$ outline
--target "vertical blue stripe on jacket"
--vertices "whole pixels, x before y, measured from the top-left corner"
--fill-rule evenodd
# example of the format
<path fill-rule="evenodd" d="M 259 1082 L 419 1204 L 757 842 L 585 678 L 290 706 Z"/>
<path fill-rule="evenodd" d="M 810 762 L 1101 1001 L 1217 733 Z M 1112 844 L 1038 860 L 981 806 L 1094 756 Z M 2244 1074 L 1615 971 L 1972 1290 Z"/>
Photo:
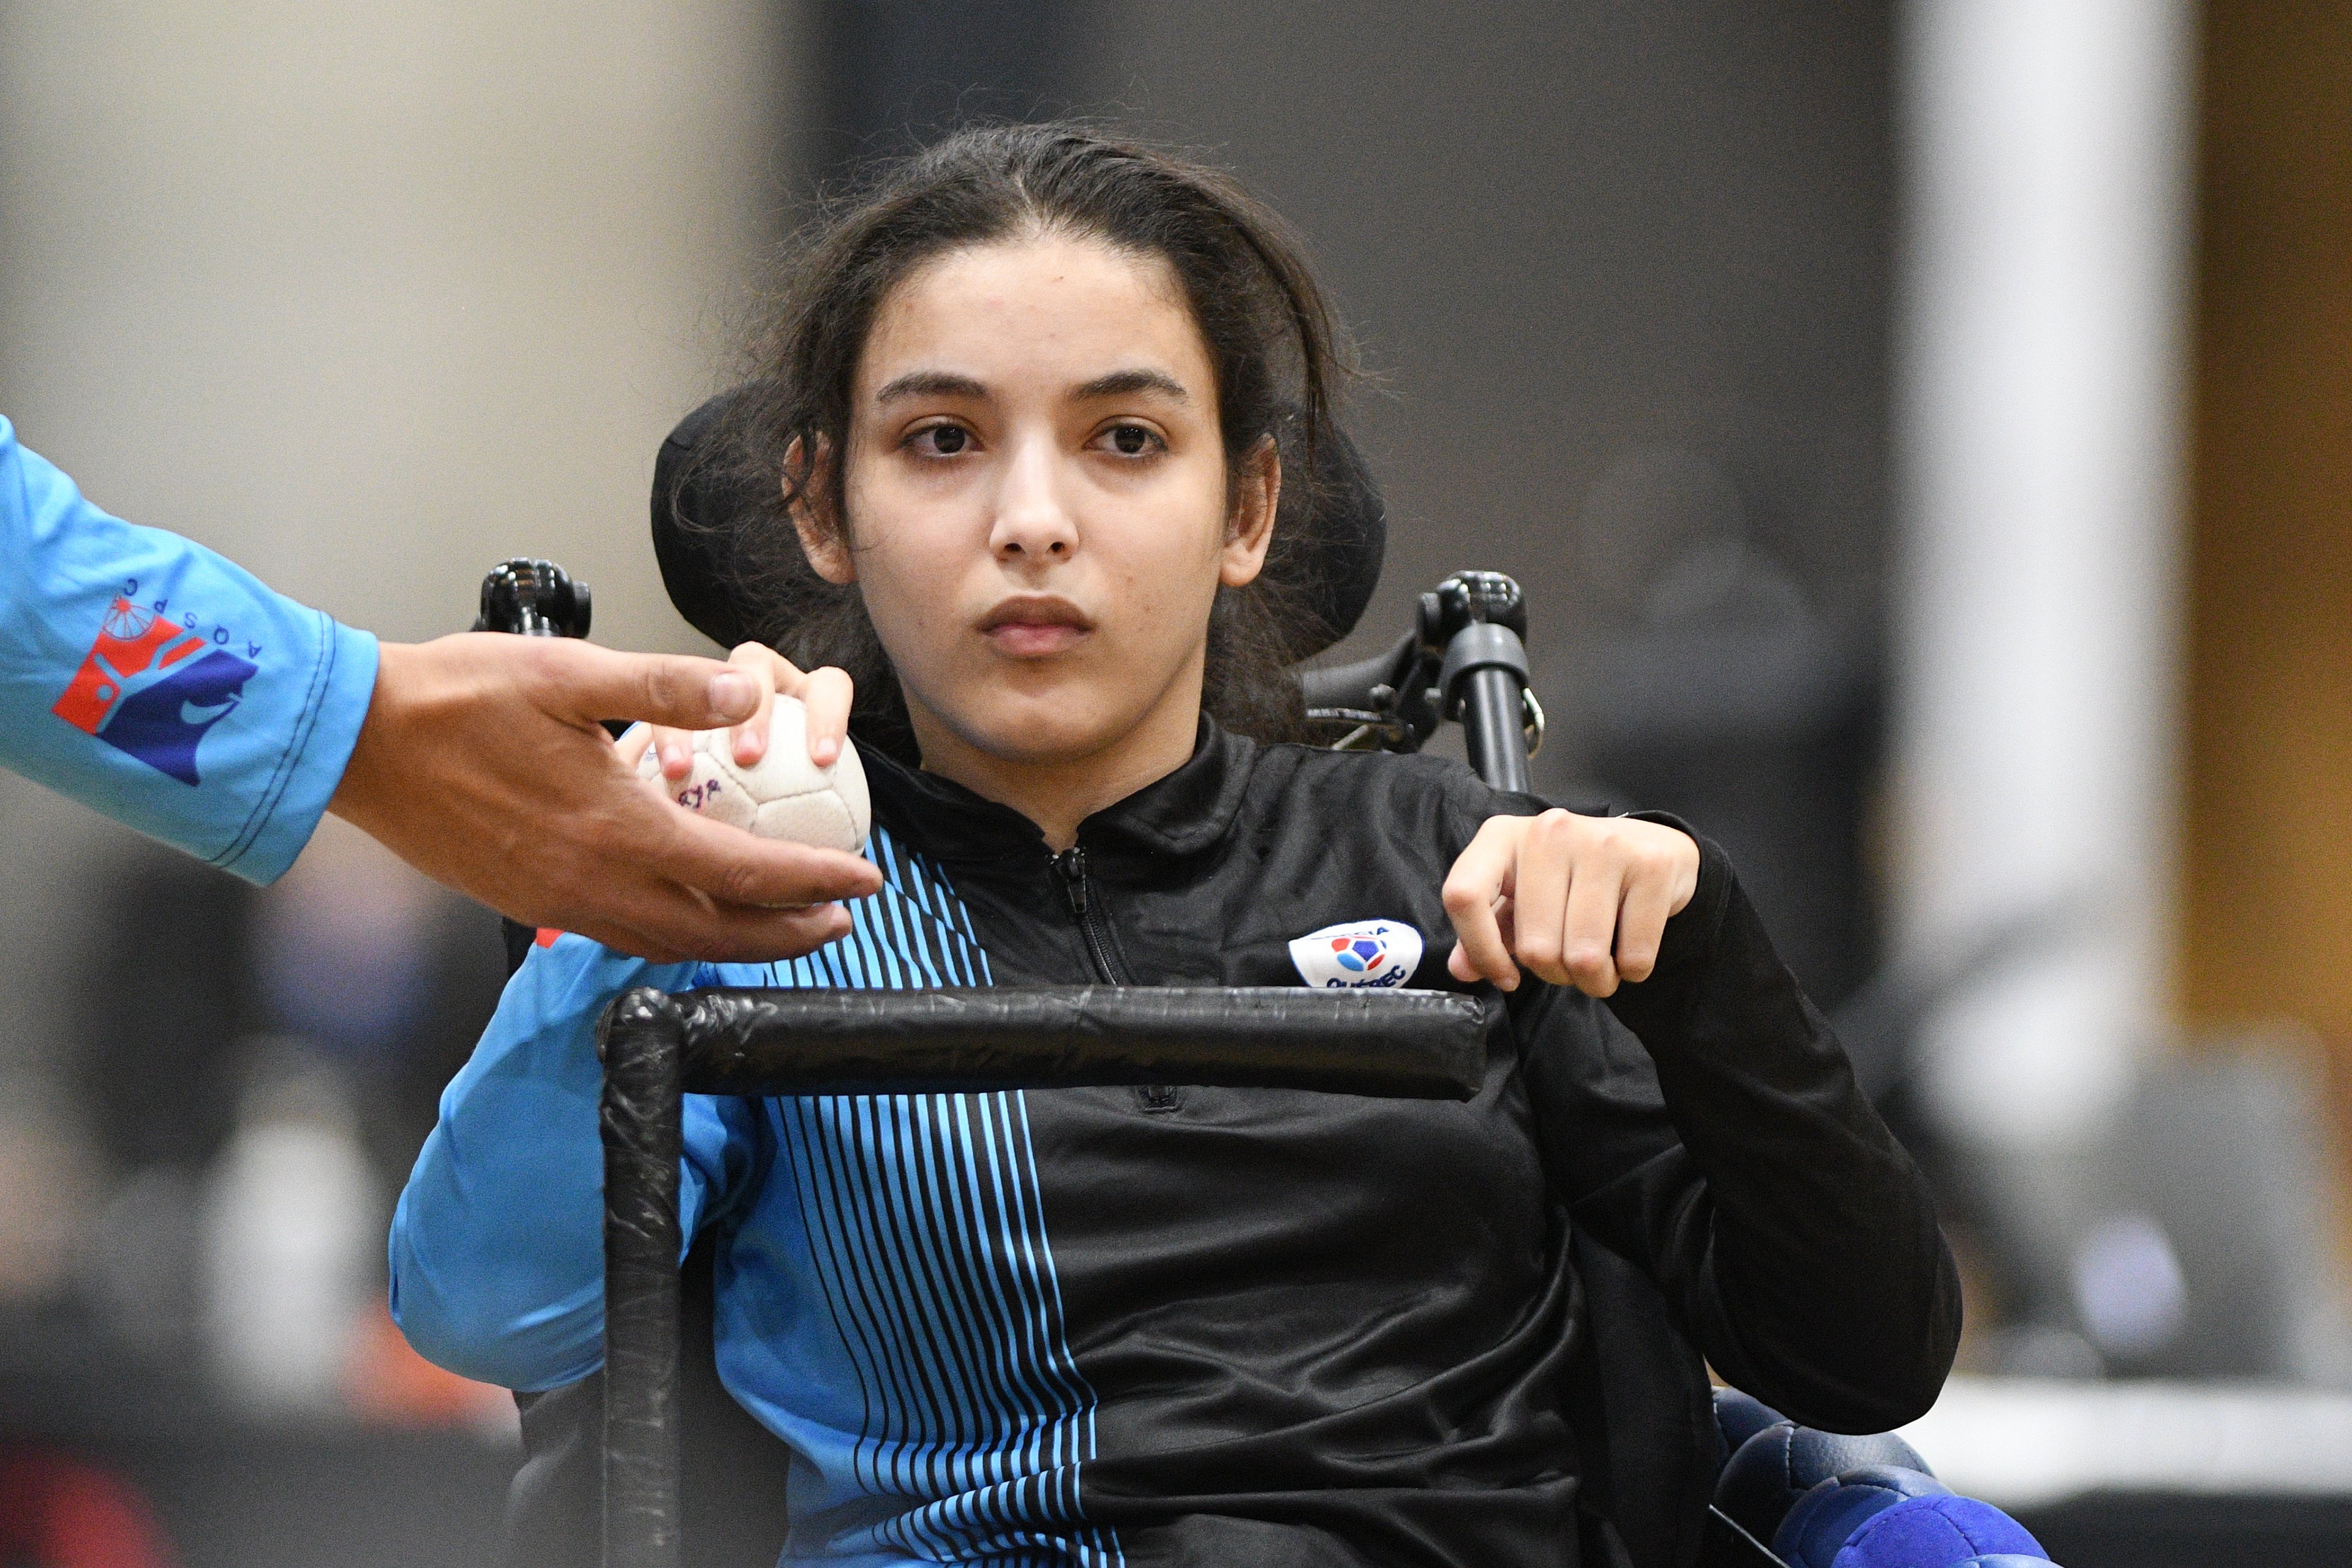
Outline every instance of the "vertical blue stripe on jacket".
<path fill-rule="evenodd" d="M 1123 1563 L 1114 1535 L 1084 1525 L 1081 1467 L 1094 1451 L 1094 1398 L 1069 1350 L 1024 1094 L 998 1093 L 794 1098 L 765 1101 L 763 1180 L 741 1214 L 722 1290 L 719 1364 L 740 1397 L 791 1440 L 814 1473 L 794 1479 L 793 1558 L 1011 1563 Z M 877 828 L 867 851 L 885 873 L 885 891 L 854 906 L 852 933 L 816 953 L 771 968 L 772 984 L 900 987 L 993 984 L 967 911 L 934 868 Z M 828 1343 L 837 1351 L 814 1382 L 829 1385 L 831 1410 L 805 1379 L 769 1380 L 765 1321 L 745 1301 L 781 1274 L 801 1296 L 821 1298 L 825 1334 L 798 1336 L 812 1352 Z M 742 983 L 715 967 L 709 982 Z"/>
<path fill-rule="evenodd" d="M 721 1227 L 718 1364 L 739 1401 L 793 1447 L 791 1564 L 1123 1564 L 1115 1533 L 1085 1523 L 1081 1476 L 1095 1449 L 1095 1398 L 1069 1348 L 1024 1094 L 1006 1092 L 688 1100 L 680 1206 L 689 1227 Z M 395 1315 L 418 1348 L 457 1371 L 545 1388 L 593 1369 L 602 1324 L 600 1163 L 595 1151 L 593 1022 L 610 998 L 634 984 L 906 988 L 994 983 L 967 911 L 934 867 L 876 828 L 866 851 L 885 873 L 883 891 L 852 906 L 852 932 L 814 953 L 778 965 L 648 965 L 572 936 L 533 954 L 515 978 L 474 1058 L 444 1096 L 441 1119 L 404 1194 L 392 1238 Z"/>

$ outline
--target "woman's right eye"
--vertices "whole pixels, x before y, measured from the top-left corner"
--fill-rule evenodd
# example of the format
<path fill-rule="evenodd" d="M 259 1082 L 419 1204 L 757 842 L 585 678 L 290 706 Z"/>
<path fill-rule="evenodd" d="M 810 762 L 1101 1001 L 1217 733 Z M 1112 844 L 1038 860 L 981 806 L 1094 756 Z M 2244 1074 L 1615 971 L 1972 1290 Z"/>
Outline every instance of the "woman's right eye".
<path fill-rule="evenodd" d="M 936 425 L 919 428 L 908 437 L 909 444 L 923 455 L 944 457 L 958 455 L 966 449 L 970 437 L 970 433 L 961 426 L 950 425 Z"/>

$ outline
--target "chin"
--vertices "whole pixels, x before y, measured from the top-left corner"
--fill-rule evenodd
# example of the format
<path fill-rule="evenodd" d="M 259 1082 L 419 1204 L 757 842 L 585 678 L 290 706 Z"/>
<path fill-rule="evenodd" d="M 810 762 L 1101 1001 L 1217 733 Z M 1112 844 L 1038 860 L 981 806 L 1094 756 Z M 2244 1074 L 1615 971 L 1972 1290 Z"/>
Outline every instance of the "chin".
<path fill-rule="evenodd" d="M 950 721 L 970 745 L 1006 762 L 1036 764 L 1073 761 L 1094 754 L 1113 744 L 1135 727 L 1138 717 L 1110 715 L 1063 693 L 989 704 L 986 710 L 952 716 Z"/>

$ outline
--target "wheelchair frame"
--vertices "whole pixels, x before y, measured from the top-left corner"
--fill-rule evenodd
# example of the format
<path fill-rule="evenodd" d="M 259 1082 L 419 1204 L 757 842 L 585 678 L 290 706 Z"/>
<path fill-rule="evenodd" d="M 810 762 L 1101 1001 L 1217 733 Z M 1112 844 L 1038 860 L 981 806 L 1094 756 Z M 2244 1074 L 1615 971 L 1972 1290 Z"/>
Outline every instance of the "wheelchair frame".
<path fill-rule="evenodd" d="M 785 1095 L 1184 1083 L 1211 1087 L 1269 1087 L 1407 1098 L 1471 1098 L 1478 1083 L 1487 1004 L 1451 993 L 1079 986 L 890 992 L 713 989 L 675 995 L 643 987 L 614 1000 L 600 1021 L 606 1273 L 603 1529 L 604 1568 L 681 1568 L 682 1530 L 679 1414 L 681 1102 L 684 1093 Z M 1524 793 L 1545 719 L 1528 686 L 1524 595 L 1502 574 L 1465 571 L 1421 596 L 1414 629 L 1373 658 L 1302 674 L 1310 725 L 1332 749 L 1418 750 L 1445 720 L 1462 723 L 1471 764 L 1492 787 Z M 551 563 L 517 559 L 486 577 L 477 629 L 581 637 L 588 628 L 590 595 Z M 1780 1560 L 1711 1508 L 1702 1568 L 1780 1568 Z"/>
<path fill-rule="evenodd" d="M 598 1032 L 606 1077 L 599 1117 L 604 1151 L 606 1283 L 604 1543 L 605 1568 L 679 1568 L 681 1536 L 678 1415 L 681 1226 L 678 1202 L 682 1093 L 773 1094 L 955 1092 L 1045 1084 L 1060 1087 L 1177 1083 L 1460 1100 L 1474 1096 L 1482 1074 L 1488 1004 L 1452 993 L 1081 986 L 907 991 L 703 990 L 673 996 L 647 987 L 627 992 L 606 1009 Z"/>

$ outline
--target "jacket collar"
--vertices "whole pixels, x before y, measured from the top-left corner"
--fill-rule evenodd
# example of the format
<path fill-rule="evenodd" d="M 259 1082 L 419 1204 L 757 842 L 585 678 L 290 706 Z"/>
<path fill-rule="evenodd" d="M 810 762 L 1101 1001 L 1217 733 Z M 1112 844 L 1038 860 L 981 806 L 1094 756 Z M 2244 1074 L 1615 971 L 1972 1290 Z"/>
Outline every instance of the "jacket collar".
<path fill-rule="evenodd" d="M 1233 826 L 1261 751 L 1252 741 L 1223 731 L 1203 714 L 1192 755 L 1176 770 L 1081 822 L 1079 844 L 1116 856 L 1177 857 L 1194 855 L 1222 841 Z M 950 780 L 868 751 L 862 757 L 878 816 L 893 833 L 919 852 L 941 862 L 994 859 L 1015 854 L 1044 854 L 1044 837 L 1035 825 L 1008 806 L 992 802 Z"/>

